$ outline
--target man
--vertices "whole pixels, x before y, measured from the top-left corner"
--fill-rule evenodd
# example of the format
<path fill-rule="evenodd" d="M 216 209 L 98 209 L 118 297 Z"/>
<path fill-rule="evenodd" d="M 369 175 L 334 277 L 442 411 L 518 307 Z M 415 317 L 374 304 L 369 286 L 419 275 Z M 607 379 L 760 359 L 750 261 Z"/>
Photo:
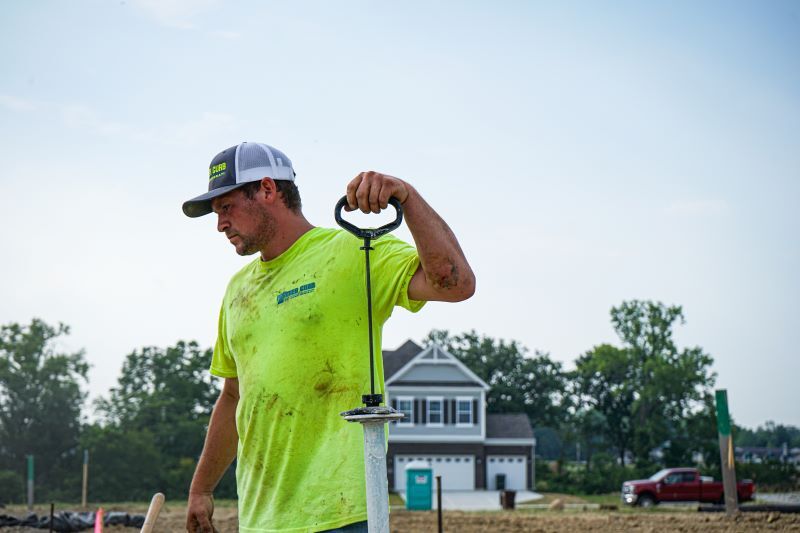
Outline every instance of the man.
<path fill-rule="evenodd" d="M 361 426 L 344 422 L 338 413 L 361 405 L 361 395 L 370 389 L 364 287 L 364 256 L 360 241 L 345 231 L 313 227 L 303 215 L 291 160 L 279 150 L 261 143 L 241 143 L 218 154 L 210 164 L 208 192 L 184 203 L 183 210 L 190 218 L 216 212 L 218 231 L 223 232 L 240 255 L 260 254 L 230 280 L 221 308 L 211 373 L 226 380 L 213 410 L 203 450 L 191 483 L 186 530 L 212 532 L 213 489 L 236 457 L 240 531 L 366 531 L 366 504 Z M 347 210 L 380 213 L 393 195 L 400 201 L 417 249 L 389 235 L 374 241 L 370 252 L 376 353 L 380 354 L 380 330 L 396 304 L 417 312 L 426 301 L 461 301 L 473 295 L 476 280 L 452 231 L 411 185 L 397 178 L 376 172 L 362 172 L 347 184 Z M 383 392 L 382 360 L 376 359 L 376 392 Z"/>

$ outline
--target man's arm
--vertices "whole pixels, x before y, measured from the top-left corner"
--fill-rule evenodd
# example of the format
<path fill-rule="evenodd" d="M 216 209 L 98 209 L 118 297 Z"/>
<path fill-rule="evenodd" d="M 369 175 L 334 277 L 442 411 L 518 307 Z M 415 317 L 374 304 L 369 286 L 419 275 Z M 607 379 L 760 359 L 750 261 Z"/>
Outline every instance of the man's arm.
<path fill-rule="evenodd" d="M 211 524 L 213 512 L 213 491 L 221 478 L 236 456 L 238 441 L 235 418 L 239 397 L 238 378 L 226 378 L 221 392 L 212 412 L 203 450 L 197 465 L 190 488 L 189 495 L 186 527 L 189 532 L 211 533 L 214 529 Z"/>
<path fill-rule="evenodd" d="M 414 239 L 420 259 L 420 267 L 411 279 L 407 295 L 411 300 L 428 301 L 461 301 L 473 296 L 475 289 L 475 277 L 453 232 L 444 221 L 411 185 L 397 178 L 371 171 L 361 173 L 347 185 L 348 206 L 350 211 L 357 208 L 366 213 L 370 212 L 377 213 L 386 208 L 390 197 L 395 196 L 403 205 L 404 217 Z"/>

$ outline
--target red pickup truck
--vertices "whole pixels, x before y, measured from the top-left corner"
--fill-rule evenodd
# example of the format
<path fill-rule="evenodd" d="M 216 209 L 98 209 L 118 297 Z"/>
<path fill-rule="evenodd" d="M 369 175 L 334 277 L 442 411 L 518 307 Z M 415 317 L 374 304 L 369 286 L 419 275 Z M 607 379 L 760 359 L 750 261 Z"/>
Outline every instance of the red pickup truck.
<path fill-rule="evenodd" d="M 649 507 L 662 502 L 675 502 L 694 501 L 712 503 L 724 503 L 724 495 L 722 482 L 716 482 L 710 477 L 700 476 L 696 468 L 673 468 L 661 470 L 646 480 L 625 481 L 622 486 L 622 500 L 625 504 Z M 739 502 L 752 500 L 755 493 L 755 486 L 751 480 L 742 480 L 737 485 L 737 490 Z"/>

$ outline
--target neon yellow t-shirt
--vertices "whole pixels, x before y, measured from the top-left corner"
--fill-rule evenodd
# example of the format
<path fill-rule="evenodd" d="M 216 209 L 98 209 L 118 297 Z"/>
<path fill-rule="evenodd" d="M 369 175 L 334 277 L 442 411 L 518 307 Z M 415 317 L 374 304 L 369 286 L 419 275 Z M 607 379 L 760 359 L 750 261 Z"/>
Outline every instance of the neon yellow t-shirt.
<path fill-rule="evenodd" d="M 219 377 L 238 377 L 240 398 L 235 417 L 239 437 L 237 475 L 240 532 L 288 531 L 323 531 L 367 519 L 366 509 L 362 426 L 344 421 L 339 413 L 362 405 L 361 395 L 370 393 L 368 340 L 363 242 L 342 230 L 315 228 L 306 233 L 279 257 L 267 262 L 255 259 L 230 280 L 221 309 L 218 335 L 210 372 Z M 420 262 L 415 248 L 389 235 L 373 241 L 370 253 L 376 377 L 376 392 L 383 392 L 383 372 L 381 354 L 381 328 L 396 304 L 415 312 L 425 303 L 408 300 L 408 284 Z"/>

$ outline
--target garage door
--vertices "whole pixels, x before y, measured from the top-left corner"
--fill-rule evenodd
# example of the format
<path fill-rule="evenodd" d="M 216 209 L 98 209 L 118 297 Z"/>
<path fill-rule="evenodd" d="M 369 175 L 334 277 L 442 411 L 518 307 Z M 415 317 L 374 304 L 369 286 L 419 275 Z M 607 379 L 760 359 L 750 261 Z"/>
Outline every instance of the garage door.
<path fill-rule="evenodd" d="M 475 486 L 474 476 L 475 466 L 474 456 L 470 455 L 396 455 L 394 462 L 395 491 L 405 491 L 406 483 L 406 476 L 405 467 L 412 461 L 427 461 L 432 467 L 434 476 L 433 487 L 435 491 L 435 476 L 442 475 L 442 490 L 474 490 Z"/>
<path fill-rule="evenodd" d="M 491 455 L 487 457 L 487 482 L 488 490 L 497 490 L 497 474 L 505 474 L 505 488 L 508 490 L 526 490 L 526 476 L 527 458 L 524 456 L 493 456 Z"/>

